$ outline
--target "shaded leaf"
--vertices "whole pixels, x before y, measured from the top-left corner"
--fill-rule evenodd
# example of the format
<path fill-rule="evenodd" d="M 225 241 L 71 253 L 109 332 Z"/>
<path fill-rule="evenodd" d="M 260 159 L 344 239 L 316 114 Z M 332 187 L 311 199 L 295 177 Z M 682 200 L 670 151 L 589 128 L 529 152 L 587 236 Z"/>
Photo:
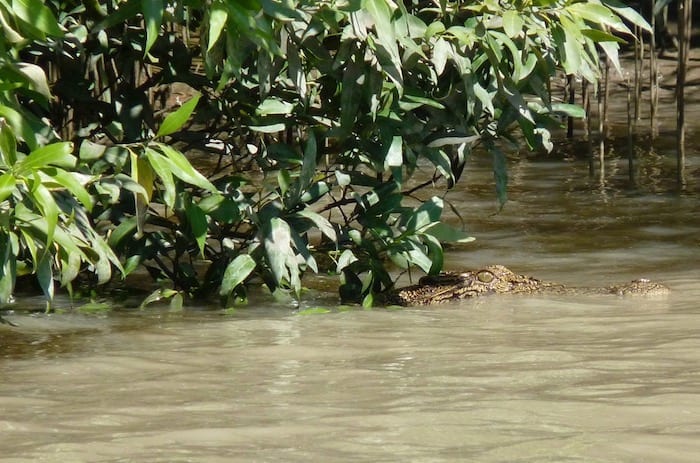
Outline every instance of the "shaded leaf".
<path fill-rule="evenodd" d="M 208 36 L 207 43 L 207 53 L 211 51 L 212 47 L 216 44 L 226 23 L 228 15 L 227 9 L 222 1 L 213 1 L 209 10 Z"/>
<path fill-rule="evenodd" d="M 146 35 L 146 42 L 144 50 L 144 56 L 148 53 L 158 37 L 162 21 L 164 6 L 164 0 L 141 0 L 141 10 L 144 16 Z"/>
<path fill-rule="evenodd" d="M 196 204 L 190 204 L 186 209 L 186 213 L 190 227 L 199 248 L 201 257 L 204 257 L 204 249 L 208 235 L 207 236 L 208 227 L 206 214 Z"/>

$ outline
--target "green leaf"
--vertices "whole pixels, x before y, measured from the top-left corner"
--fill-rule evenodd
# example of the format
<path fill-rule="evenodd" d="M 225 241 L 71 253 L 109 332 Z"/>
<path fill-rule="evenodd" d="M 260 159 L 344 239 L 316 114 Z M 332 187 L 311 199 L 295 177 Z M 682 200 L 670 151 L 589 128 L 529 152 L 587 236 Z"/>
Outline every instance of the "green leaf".
<path fill-rule="evenodd" d="M 227 8 L 222 1 L 213 1 L 209 10 L 209 28 L 207 42 L 207 53 L 209 53 L 218 40 L 225 25 L 227 20 L 228 14 Z"/>
<path fill-rule="evenodd" d="M 581 106 L 573 104 L 559 103 L 553 103 L 551 107 L 553 112 L 563 114 L 569 117 L 578 118 L 585 118 L 585 110 Z"/>
<path fill-rule="evenodd" d="M 316 173 L 316 166 L 317 148 L 316 139 L 312 131 L 311 132 L 306 143 L 302 165 L 297 184 L 297 190 L 295 196 L 295 203 L 299 200 L 303 191 L 307 188 L 312 181 L 314 176 Z"/>
<path fill-rule="evenodd" d="M 144 56 L 148 54 L 149 51 L 155 42 L 159 35 L 160 29 L 162 22 L 164 6 L 164 0 L 141 0 L 141 7 L 144 17 L 146 32 L 146 42 L 144 50 Z"/>
<path fill-rule="evenodd" d="M 245 281 L 245 280 L 257 266 L 256 261 L 249 255 L 243 254 L 238 256 L 232 261 L 229 264 L 225 270 L 221 285 L 220 292 L 220 296 L 227 296 L 231 294 L 235 288 Z"/>
<path fill-rule="evenodd" d="M 337 263 L 337 267 L 336 271 L 339 273 L 348 266 L 354 262 L 358 261 L 357 257 L 354 254 L 351 249 L 345 249 L 342 253 Z"/>
<path fill-rule="evenodd" d="M 96 160 L 102 157 L 105 153 L 107 149 L 107 146 L 92 142 L 86 139 L 82 141 L 79 150 L 79 155 L 80 159 L 88 161 L 92 160 Z"/>
<path fill-rule="evenodd" d="M 337 241 L 337 234 L 330 221 L 329 221 L 324 217 L 317 213 L 308 209 L 303 210 L 298 212 L 297 215 L 311 220 L 318 229 L 332 241 L 335 242 Z"/>
<path fill-rule="evenodd" d="M 639 12 L 630 6 L 616 0 L 601 0 L 602 3 L 614 11 L 616 14 L 629 21 L 633 24 L 648 32 L 653 31 L 650 25 Z"/>
<path fill-rule="evenodd" d="M 12 250 L 11 238 L 3 233 L 0 233 L 0 304 L 4 305 L 10 302 L 12 299 L 16 277 L 16 257 Z M 14 236 L 11 232 L 10 236 Z"/>
<path fill-rule="evenodd" d="M 136 217 L 130 217 L 125 220 L 116 227 L 109 236 L 109 240 L 108 243 L 111 248 L 116 248 L 121 244 L 122 240 L 128 237 L 133 237 L 134 231 L 137 227 L 137 222 Z"/>
<path fill-rule="evenodd" d="M 515 10 L 507 10 L 502 14 L 503 27 L 504 31 L 510 38 L 514 38 L 518 36 L 521 32 L 524 24 L 524 20 L 519 11 Z"/>
<path fill-rule="evenodd" d="M 175 296 L 179 292 L 172 289 L 166 288 L 161 288 L 154 291 L 145 298 L 140 304 L 139 309 L 142 310 L 148 305 L 152 303 L 157 302 L 163 299 L 167 299 Z"/>
<path fill-rule="evenodd" d="M 406 226 L 408 231 L 421 231 L 427 226 L 439 221 L 443 208 L 443 200 L 436 196 L 434 196 L 417 208 L 411 216 Z"/>
<path fill-rule="evenodd" d="M 403 138 L 400 136 L 395 136 L 392 138 L 392 142 L 387 152 L 384 162 L 384 169 L 388 169 L 392 167 L 399 167 L 403 165 Z"/>
<path fill-rule="evenodd" d="M 68 172 L 62 169 L 53 168 L 43 170 L 43 174 L 47 175 L 50 179 L 52 181 L 65 188 L 79 201 L 83 204 L 88 211 L 91 211 L 93 206 L 93 201 L 90 195 L 83 185 L 86 176 L 72 172 Z M 42 182 L 46 184 L 49 183 L 42 179 Z"/>
<path fill-rule="evenodd" d="M 169 135 L 179 130 L 187 121 L 194 110 L 201 96 L 201 93 L 195 93 L 190 100 L 186 102 L 177 110 L 166 117 L 160 127 L 156 136 L 156 138 Z"/>
<path fill-rule="evenodd" d="M 298 272 L 298 264 L 295 258 L 295 254 L 291 247 L 291 232 L 288 224 L 284 220 L 274 216 L 270 221 L 269 228 L 266 229 L 264 244 L 267 259 L 276 285 L 279 285 L 284 282 L 289 282 L 294 288 L 294 274 Z"/>
<path fill-rule="evenodd" d="M 14 0 L 12 3 L 12 12 L 33 28 L 47 35 L 57 37 L 62 37 L 63 33 L 58 23 L 49 8 L 45 6 L 43 1 L 39 0 Z"/>
<path fill-rule="evenodd" d="M 9 126 L 13 129 L 15 136 L 25 141 L 31 150 L 39 146 L 35 125 L 22 114 L 14 109 L 0 104 L 0 116 L 5 118 Z"/>
<path fill-rule="evenodd" d="M 403 99 L 408 101 L 416 105 L 414 108 L 425 105 L 437 109 L 444 110 L 445 106 L 439 102 L 433 99 L 417 95 L 409 94 L 404 92 Z"/>
<path fill-rule="evenodd" d="M 446 40 L 441 37 L 438 38 L 433 46 L 432 63 L 438 76 L 442 75 L 445 69 L 447 63 L 452 57 L 453 52 L 451 44 Z"/>
<path fill-rule="evenodd" d="M 17 144 L 15 136 L 8 123 L 2 118 L 0 118 L 0 161 L 3 167 L 11 167 L 16 163 L 17 157 L 16 146 Z"/>
<path fill-rule="evenodd" d="M 37 92 L 45 100 L 40 102 L 45 108 L 51 98 L 51 95 L 45 72 L 42 68 L 36 65 L 28 63 L 17 63 L 16 65 L 18 69 L 29 81 L 31 90 Z"/>
<path fill-rule="evenodd" d="M 579 73 L 581 65 L 580 47 L 576 42 L 574 35 L 570 30 L 565 28 L 560 25 L 558 25 L 552 29 L 552 36 L 556 45 L 556 47 L 560 55 L 560 60 L 566 74 L 575 74 Z"/>
<path fill-rule="evenodd" d="M 393 24 L 391 19 L 393 13 L 391 8 L 386 0 L 362 0 L 362 8 L 369 14 L 374 23 L 378 45 L 375 51 L 375 55 L 379 61 L 383 69 L 392 80 L 396 83 L 399 93 L 402 93 L 403 79 L 401 71 L 402 65 L 400 57 Z"/>
<path fill-rule="evenodd" d="M 16 180 L 13 174 L 8 171 L 3 174 L 0 178 L 0 203 L 6 199 L 15 191 L 16 185 Z"/>
<path fill-rule="evenodd" d="M 49 302 L 49 303 L 53 300 L 54 292 L 54 285 L 53 272 L 51 264 L 51 257 L 49 253 L 44 253 L 41 259 L 36 264 L 37 266 L 35 270 L 38 282 L 41 288 Z"/>
<path fill-rule="evenodd" d="M 260 126 L 247 126 L 250 130 L 263 133 L 277 133 L 285 130 L 286 127 L 284 123 L 277 123 L 273 124 Z"/>
<path fill-rule="evenodd" d="M 207 217 L 203 210 L 194 204 L 190 204 L 186 209 L 186 215 L 192 232 L 198 245 L 200 251 L 200 255 L 204 258 L 204 249 L 208 235 L 207 234 L 208 230 Z"/>
<path fill-rule="evenodd" d="M 177 292 L 171 299 L 171 301 L 169 305 L 169 310 L 172 312 L 180 312 L 183 310 L 184 302 L 184 298 L 181 292 Z"/>
<path fill-rule="evenodd" d="M 41 211 L 43 217 L 46 221 L 47 228 L 46 229 L 46 246 L 49 247 L 52 242 L 58 221 L 59 209 L 50 191 L 42 184 L 38 181 L 34 181 L 31 190 L 31 195 L 32 199 Z"/>
<path fill-rule="evenodd" d="M 579 2 L 570 4 L 565 9 L 574 16 L 579 17 L 594 24 L 604 26 L 608 26 L 616 30 L 630 33 L 629 29 L 624 24 L 621 19 L 608 8 L 606 6 L 592 2 Z"/>
<path fill-rule="evenodd" d="M 72 155 L 73 143 L 69 142 L 60 142 L 44 146 L 33 151 L 24 159 L 17 164 L 15 171 L 18 176 L 23 175 L 28 175 L 33 171 L 40 168 L 53 165 L 58 167 L 73 168 L 76 163 L 76 158 Z"/>
<path fill-rule="evenodd" d="M 167 145 L 161 144 L 156 145 L 167 158 L 167 161 L 171 168 L 171 173 L 188 184 L 197 186 L 212 193 L 218 193 L 217 189 L 211 182 L 192 166 L 192 165 L 183 154 Z"/>
<path fill-rule="evenodd" d="M 625 43 L 627 42 L 623 39 L 607 32 L 596 29 L 582 29 L 581 32 L 584 36 L 589 38 L 597 43 L 602 42 L 606 42 Z"/>
<path fill-rule="evenodd" d="M 501 207 L 507 202 L 507 185 L 508 181 L 507 164 L 507 160 L 505 154 L 499 149 L 494 146 L 489 146 L 487 151 L 491 152 L 493 159 L 493 169 L 496 187 L 497 196 Z"/>
<path fill-rule="evenodd" d="M 172 169 L 172 163 L 164 156 L 158 152 L 150 148 L 146 147 L 144 151 L 153 170 L 163 184 L 163 200 L 167 207 L 173 208 L 175 200 L 176 192 Z M 145 190 L 143 194 L 147 194 Z"/>
<path fill-rule="evenodd" d="M 61 259 L 60 274 L 60 281 L 63 286 L 67 285 L 71 282 L 78 276 L 82 262 L 80 254 L 67 253 L 61 252 L 63 256 Z"/>
<path fill-rule="evenodd" d="M 266 116 L 271 114 L 276 115 L 286 115 L 291 114 L 294 108 L 294 104 L 289 102 L 280 100 L 280 99 L 271 97 L 264 100 L 256 109 L 256 114 L 263 116 Z"/>
<path fill-rule="evenodd" d="M 112 265 L 118 269 L 122 274 L 126 273 L 118 258 L 114 253 L 111 247 L 100 237 L 96 236 L 92 241 L 91 249 L 97 253 L 99 259 L 95 262 L 93 259 L 93 265 L 98 278 L 98 284 L 103 284 L 110 280 L 112 273 Z"/>

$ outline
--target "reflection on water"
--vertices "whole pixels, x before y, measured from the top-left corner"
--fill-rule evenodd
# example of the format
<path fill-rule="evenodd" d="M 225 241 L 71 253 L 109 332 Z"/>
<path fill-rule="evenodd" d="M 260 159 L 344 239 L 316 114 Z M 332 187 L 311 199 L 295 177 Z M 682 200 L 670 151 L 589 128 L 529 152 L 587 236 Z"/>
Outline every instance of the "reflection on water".
<path fill-rule="evenodd" d="M 152 462 L 310 461 L 649 462 L 696 462 L 700 456 L 700 306 L 700 271 L 700 204 L 693 190 L 682 194 L 612 181 L 602 188 L 589 184 L 584 161 L 524 161 L 513 166 L 511 202 L 496 216 L 489 167 L 474 161 L 460 190 L 448 195 L 478 241 L 449 251 L 446 265 L 451 268 L 501 262 L 517 271 L 576 285 L 603 285 L 645 276 L 663 281 L 673 289 L 668 297 L 622 298 L 614 296 L 494 297 L 431 308 L 339 312 L 302 316 L 291 308 L 261 304 L 228 316 L 216 311 L 117 313 L 107 316 L 10 316 L 20 328 L 0 327 L 0 431 L 3 462 L 47 461 Z M 321 297 L 306 304 L 333 304 L 333 296 Z"/>

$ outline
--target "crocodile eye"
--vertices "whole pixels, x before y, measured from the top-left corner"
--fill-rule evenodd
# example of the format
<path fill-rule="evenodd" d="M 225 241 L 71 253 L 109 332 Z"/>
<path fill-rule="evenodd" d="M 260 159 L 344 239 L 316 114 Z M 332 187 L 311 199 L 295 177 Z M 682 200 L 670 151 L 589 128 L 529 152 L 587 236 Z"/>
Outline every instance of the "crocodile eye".
<path fill-rule="evenodd" d="M 479 281 L 483 283 L 489 283 L 493 281 L 495 277 L 493 273 L 489 271 L 485 270 L 483 270 L 478 272 L 476 276 Z"/>

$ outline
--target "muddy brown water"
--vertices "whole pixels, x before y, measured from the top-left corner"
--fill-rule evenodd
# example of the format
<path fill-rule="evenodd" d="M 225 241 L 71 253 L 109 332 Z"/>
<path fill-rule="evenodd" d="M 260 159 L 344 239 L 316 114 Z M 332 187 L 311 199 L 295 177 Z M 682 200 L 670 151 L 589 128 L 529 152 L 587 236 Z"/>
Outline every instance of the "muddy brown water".
<path fill-rule="evenodd" d="M 510 163 L 510 202 L 498 213 L 489 161 L 477 157 L 469 162 L 462 183 L 447 195 L 477 241 L 447 250 L 446 267 L 453 270 L 501 262 L 519 272 L 572 285 L 604 285 L 645 277 L 665 282 L 672 290 L 668 296 L 645 298 L 606 296 L 517 296 L 489 297 L 426 308 L 361 310 L 337 308 L 332 279 L 314 277 L 311 291 L 298 308 L 261 297 L 250 306 L 228 315 L 210 307 L 191 307 L 177 314 L 158 307 L 141 313 L 129 308 L 104 315 L 69 313 L 48 316 L 8 315 L 19 327 L 0 326 L 0 462 L 328 462 L 456 462 L 697 462 L 700 455 L 700 155 L 690 142 L 685 187 L 676 187 L 672 132 L 663 131 L 654 153 L 647 153 L 651 141 L 638 139 L 633 181 L 623 156 L 624 133 L 618 135 L 602 179 L 589 175 L 588 163 L 575 146 L 565 156 L 526 158 Z M 329 314 L 302 315 L 299 310 L 321 306 L 333 309 Z M 458 225 L 456 216 L 447 214 L 446 220 Z M 689 139 L 699 139 L 691 127 Z M 39 299 L 21 303 L 42 305 Z"/>

